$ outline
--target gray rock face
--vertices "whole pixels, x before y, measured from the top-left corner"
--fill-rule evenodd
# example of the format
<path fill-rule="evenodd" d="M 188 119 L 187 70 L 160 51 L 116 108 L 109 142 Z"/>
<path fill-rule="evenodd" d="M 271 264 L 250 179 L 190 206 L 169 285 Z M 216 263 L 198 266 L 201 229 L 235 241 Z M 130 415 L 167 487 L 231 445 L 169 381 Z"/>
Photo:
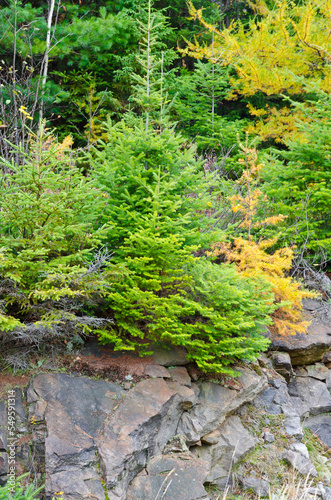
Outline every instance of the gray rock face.
<path fill-rule="evenodd" d="M 0 451 L 6 451 L 7 449 L 7 410 L 4 402 L 0 401 Z"/>
<path fill-rule="evenodd" d="M 52 474 L 51 477 L 51 482 L 46 483 L 46 490 L 48 494 L 46 498 L 54 498 L 54 493 L 60 491 L 64 491 L 66 499 L 80 499 L 105 500 L 105 493 L 104 488 L 101 482 L 101 478 L 95 469 L 97 465 L 91 454 L 88 460 L 86 455 L 81 457 L 83 461 L 80 467 L 77 463 L 76 468 L 70 467 L 70 468 L 63 464 L 64 469 Z"/>
<path fill-rule="evenodd" d="M 319 415 L 317 416 L 311 417 L 304 421 L 303 425 L 313 431 L 327 446 L 331 448 L 331 415 Z"/>
<path fill-rule="evenodd" d="M 85 377 L 70 377 L 64 374 L 42 374 L 34 378 L 29 389 L 30 414 L 35 415 L 38 421 L 45 419 L 47 428 L 47 435 L 45 443 L 46 477 L 46 498 L 51 498 L 56 491 L 63 491 L 66 498 L 74 500 L 92 499 L 101 500 L 105 499 L 104 479 L 110 499 L 124 500 L 129 483 L 146 465 L 147 460 L 161 452 L 167 442 L 175 435 L 179 419 L 183 411 L 183 403 L 189 401 L 191 406 L 197 399 L 193 390 L 169 380 L 169 384 L 178 384 L 178 392 L 172 390 L 162 378 L 143 380 L 127 392 L 117 385 L 101 380 L 95 381 Z"/>
<path fill-rule="evenodd" d="M 263 408 L 261 407 L 268 408 L 273 402 L 274 404 L 274 398 L 277 393 L 278 388 L 273 387 L 269 387 L 265 390 L 254 399 L 254 405 L 258 408 Z"/>
<path fill-rule="evenodd" d="M 202 460 L 197 458 L 190 453 L 171 455 L 164 456 L 160 455 L 153 458 L 149 461 L 145 471 L 141 472 L 132 482 L 128 490 L 126 500 L 173 500 L 177 499 L 194 500 L 208 500 L 208 495 L 203 485 L 207 474 L 207 464 Z"/>
<path fill-rule="evenodd" d="M 331 488 L 328 488 L 323 485 L 323 483 L 319 483 L 316 487 L 312 487 L 308 488 L 309 500 L 331 500 Z"/>
<path fill-rule="evenodd" d="M 214 445 L 218 443 L 220 439 L 221 435 L 220 431 L 218 430 L 216 430 L 206 435 L 201 438 L 201 441 L 203 444 Z"/>
<path fill-rule="evenodd" d="M 305 368 L 307 368 L 308 376 L 323 381 L 325 381 L 327 377 L 329 371 L 324 364 L 320 363 L 317 363 L 313 365 L 309 365 Z"/>
<path fill-rule="evenodd" d="M 295 370 L 295 375 L 298 377 L 308 377 L 315 378 L 322 381 L 325 381 L 328 375 L 328 369 L 324 364 L 320 363 L 316 363 L 316 364 L 305 366 L 307 367 L 300 367 Z"/>
<path fill-rule="evenodd" d="M 289 393 L 291 396 L 298 397 L 309 407 L 311 415 L 317 415 L 321 413 L 325 413 L 331 411 L 331 395 L 327 389 L 326 384 L 319 380 L 314 379 L 310 377 L 299 377 L 289 383 L 288 388 Z"/>
<path fill-rule="evenodd" d="M 38 421 L 38 423 L 43 421 L 45 417 L 46 406 L 47 406 L 45 401 L 38 400 L 38 401 L 31 405 L 29 409 L 29 418 L 30 422 L 32 419 L 37 423 Z"/>
<path fill-rule="evenodd" d="M 203 425 L 200 421 L 199 416 L 192 415 L 186 411 L 181 417 L 177 431 L 179 433 L 185 436 L 187 443 L 189 446 L 193 445 L 198 442 L 199 442 L 201 437 L 206 434 L 204 431 Z M 208 433 L 211 432 L 210 430 L 206 432 Z"/>
<path fill-rule="evenodd" d="M 275 441 L 275 437 L 272 433 L 268 432 L 264 432 L 263 434 L 263 438 L 265 442 L 270 443 L 274 442 Z"/>
<path fill-rule="evenodd" d="M 327 500 L 331 500 L 331 488 L 329 488 L 323 485 L 323 483 L 318 483 L 317 487 L 312 487 L 308 489 L 308 493 L 312 496 L 310 498 L 316 499 Z"/>
<path fill-rule="evenodd" d="M 304 404 L 301 398 L 296 398 L 295 405 L 293 403 L 293 398 L 291 398 L 287 389 L 287 385 L 283 382 L 279 384 L 274 384 L 259 395 L 253 402 L 256 407 L 265 409 L 263 410 L 270 414 L 279 414 L 283 413 L 285 416 L 285 432 L 291 437 L 295 437 L 300 440 L 303 438 L 303 432 L 300 421 L 300 415 L 297 409 L 298 406 Z M 309 415 L 309 407 L 308 410 Z"/>
<path fill-rule="evenodd" d="M 239 481 L 244 490 L 249 490 L 254 491 L 256 495 L 260 498 L 269 498 L 270 484 L 269 482 L 263 479 L 255 477 L 256 476 L 249 476 L 244 478 L 240 478 Z"/>
<path fill-rule="evenodd" d="M 0 429 L 0 451 L 6 451 L 7 449 L 7 439 L 6 432 Z"/>
<path fill-rule="evenodd" d="M 183 483 L 185 488 L 192 482 L 192 492 L 188 498 L 208 498 L 202 484 L 207 474 L 219 476 L 218 468 L 229 470 L 234 450 L 236 460 L 254 446 L 255 440 L 242 426 L 239 417 L 232 417 L 222 425 L 227 416 L 243 404 L 252 400 L 267 384 L 267 380 L 248 368 L 240 368 L 242 373 L 237 390 L 209 382 L 193 384 L 185 368 L 178 367 L 165 371 L 165 367 L 152 365 L 145 370 L 154 378 L 143 380 L 127 391 L 116 384 L 100 380 L 96 381 L 85 377 L 74 377 L 57 373 L 40 374 L 33 379 L 28 390 L 29 417 L 37 423 L 33 428 L 36 434 L 43 425 L 45 429 L 46 496 L 48 500 L 59 490 L 70 500 L 104 500 L 106 491 L 110 500 L 126 500 L 129 487 L 131 498 L 149 498 L 148 494 L 155 495 L 155 487 L 160 487 L 165 478 L 164 472 L 172 460 L 175 468 L 181 466 L 185 479 L 181 482 L 173 479 L 166 494 L 178 496 Z M 199 449 L 209 449 L 206 460 L 201 456 L 189 454 L 185 445 L 199 442 L 202 437 L 204 443 Z M 173 457 L 172 452 L 188 455 L 189 459 L 177 456 Z M 181 434 L 178 444 L 172 438 Z M 164 450 L 162 466 L 160 457 Z M 169 373 L 173 379 L 164 377 Z M 181 439 L 185 446 L 179 446 Z M 191 474 L 186 464 L 190 464 Z M 222 462 L 216 462 L 222 456 Z M 195 482 L 199 485 L 193 488 Z"/>
<path fill-rule="evenodd" d="M 290 356 L 292 366 L 308 365 L 320 361 L 326 352 L 330 350 L 331 344 L 331 325 L 322 321 L 316 317 L 312 316 L 311 319 L 311 323 L 307 330 L 307 333 L 298 333 L 294 335 L 282 336 L 276 334 L 270 333 L 268 335 L 272 343 L 272 349 L 288 352 Z"/>
<path fill-rule="evenodd" d="M 300 440 L 302 436 L 300 417 L 331 410 L 331 399 L 326 383 L 329 372 L 320 364 L 297 371 L 297 377 L 288 386 L 270 367 L 264 370 L 271 378 L 269 387 L 267 378 L 248 368 L 240 368 L 241 375 L 232 387 L 208 381 L 193 383 L 185 367 L 174 365 L 172 360 L 173 367 L 168 369 L 161 365 L 151 364 L 143 367 L 149 379 L 143 380 L 125 390 L 120 385 L 101 380 L 93 380 L 86 377 L 74 377 L 57 373 L 40 374 L 33 379 L 27 392 L 29 420 L 26 413 L 25 403 L 19 400 L 18 417 L 23 430 L 32 418 L 36 424 L 30 427 L 36 440 L 43 427 L 46 465 L 46 499 L 50 500 L 55 492 L 62 491 L 68 500 L 118 500 L 210 500 L 203 484 L 210 483 L 222 489 L 228 482 L 232 466 L 254 448 L 259 440 L 252 436 L 243 426 L 238 414 L 244 414 L 244 404 L 253 402 L 263 413 L 284 414 L 286 434 Z M 283 457 L 301 473 L 315 475 L 316 471 L 309 460 L 307 449 L 302 443 L 295 442 Z M 329 445 L 331 418 L 328 414 L 308 418 L 306 425 Z M 269 481 L 254 476 L 249 472 L 250 477 L 243 476 L 242 487 L 254 490 L 262 498 L 269 489 Z M 6 474 L 6 453 L 5 432 L 0 426 L 0 483 Z M 272 435 L 266 426 L 263 447 L 271 451 L 276 434 Z M 0 404 L 0 423 L 5 410 Z"/>
<path fill-rule="evenodd" d="M 167 384 L 170 389 L 180 395 L 181 399 L 181 406 L 182 410 L 188 410 L 194 405 L 198 403 L 198 398 L 193 388 L 181 385 L 177 382 L 167 380 Z"/>
<path fill-rule="evenodd" d="M 287 379 L 291 376 L 293 375 L 293 369 L 292 367 L 290 355 L 286 352 L 275 352 L 272 357 L 273 363 L 276 371 L 282 375 Z"/>
<path fill-rule="evenodd" d="M 303 366 L 298 366 L 300 367 L 295 368 L 294 372 L 296 377 L 308 377 L 308 374 L 307 367 Z"/>
<path fill-rule="evenodd" d="M 309 455 L 307 447 L 302 443 L 301 443 L 296 442 L 291 444 L 290 449 L 292 451 L 299 453 L 308 459 L 309 459 Z"/>
<path fill-rule="evenodd" d="M 22 389 L 17 387 L 16 389 L 15 387 L 15 402 L 16 424 L 16 428 L 17 432 L 22 433 L 27 433 L 27 427 L 28 425 L 26 408 L 24 407 L 23 400 L 23 396 Z"/>
<path fill-rule="evenodd" d="M 292 437 L 293 436 L 299 439 L 303 439 L 303 433 L 302 428 L 300 422 L 300 418 L 298 417 L 290 417 L 285 420 L 285 429 L 288 435 Z"/>
<path fill-rule="evenodd" d="M 291 397 L 291 403 L 296 412 L 299 416 L 300 418 L 307 417 L 309 416 L 310 410 L 309 406 L 299 397 L 293 397 L 295 396 Z"/>
<path fill-rule="evenodd" d="M 26 439 L 29 434 L 28 425 L 28 416 L 27 411 L 24 400 L 24 395 L 22 389 L 16 386 L 15 391 L 15 426 L 16 430 L 15 432 L 15 436 L 17 440 L 15 448 L 15 454 L 17 474 L 19 475 L 26 471 L 30 469 L 31 464 L 30 459 L 30 453 L 28 440 Z M 11 443 L 8 441 L 8 445 Z M 7 419 L 7 415 L 5 418 Z"/>
<path fill-rule="evenodd" d="M 185 367 L 181 366 L 176 366 L 178 367 L 173 367 L 168 369 L 172 379 L 182 385 L 189 387 L 191 387 L 191 379 Z"/>
<path fill-rule="evenodd" d="M 328 369 L 328 372 L 326 380 L 326 385 L 330 392 L 331 388 L 331 369 Z"/>
<path fill-rule="evenodd" d="M 267 413 L 274 414 L 282 414 L 282 405 L 290 405 L 290 397 L 288 393 L 286 383 L 282 382 L 276 386 L 269 387 L 258 396 L 253 402 L 256 407 L 260 408 L 264 408 Z"/>
<path fill-rule="evenodd" d="M 6 475 L 8 472 L 8 457 L 7 453 L 3 452 L 1 453 L 0 454 L 0 476 Z"/>
<path fill-rule="evenodd" d="M 300 419 L 294 407 L 290 404 L 288 405 L 284 405 L 282 406 L 282 410 L 286 417 L 285 422 L 285 429 L 288 435 L 292 437 L 293 436 L 299 439 L 302 439 L 303 435 L 303 431 L 301 426 Z"/>
<path fill-rule="evenodd" d="M 187 413 L 183 415 L 179 423 L 177 433 L 186 435 L 189 444 L 193 444 L 201 439 L 201 437 L 213 431 L 219 427 L 227 416 L 246 402 L 251 401 L 264 389 L 267 387 L 267 379 L 246 368 L 240 368 L 241 375 L 238 379 L 242 385 L 242 389 L 239 391 L 223 387 L 222 385 L 209 382 L 198 382 L 197 384 L 200 390 L 199 398 L 200 404 L 195 406 Z"/>
<path fill-rule="evenodd" d="M 317 473 L 315 468 L 308 458 L 307 458 L 299 452 L 296 452 L 291 450 L 287 450 L 283 455 L 283 459 L 296 470 L 301 474 L 307 476 L 308 474 L 314 477 L 317 477 Z"/>
<path fill-rule="evenodd" d="M 305 299 L 302 301 L 304 309 L 310 312 L 316 312 L 322 309 L 323 307 L 323 302 L 315 299 L 307 298 L 309 299 Z"/>
<path fill-rule="evenodd" d="M 170 440 L 164 448 L 163 450 L 163 454 L 173 453 L 184 452 L 188 452 L 189 448 L 187 447 L 186 442 L 185 436 L 181 435 L 174 435 Z"/>
<path fill-rule="evenodd" d="M 164 366 L 150 364 L 152 365 L 147 365 L 145 369 L 145 375 L 146 375 L 152 378 L 171 378 L 171 376 L 169 372 Z"/>
<path fill-rule="evenodd" d="M 184 365 L 190 363 L 186 358 L 187 353 L 184 349 L 178 348 L 174 348 L 174 346 L 168 349 L 160 344 L 154 344 L 150 346 L 153 353 L 151 357 L 155 363 L 164 366 L 168 367 L 173 366 L 179 366 Z"/>
<path fill-rule="evenodd" d="M 5 452 L 0 452 L 0 486 L 6 484 L 8 477 L 9 467 L 9 463 L 8 454 Z"/>
<path fill-rule="evenodd" d="M 292 416 L 294 417 L 290 417 L 286 418 L 285 423 L 285 429 L 288 435 L 292 437 L 292 436 L 302 440 L 303 436 L 303 431 L 301 426 L 300 419 L 298 416 Z"/>
<path fill-rule="evenodd" d="M 123 393 L 122 389 L 114 384 L 103 381 L 96 381 L 83 377 L 76 378 L 63 374 L 41 374 L 34 378 L 30 386 L 29 399 L 33 401 L 30 411 L 33 415 L 40 406 L 46 405 L 45 414 L 48 434 L 45 441 L 46 481 L 46 498 L 51 498 L 56 491 L 64 491 L 66 498 L 70 499 L 90 499 L 103 500 L 105 496 L 104 488 L 98 471 L 99 461 L 96 440 L 100 431 L 115 407 L 119 402 Z"/>
<path fill-rule="evenodd" d="M 218 429 L 218 441 L 213 445 L 207 445 L 197 446 L 193 448 L 195 455 L 208 463 L 208 474 L 206 481 L 217 485 L 224 478 L 228 476 L 231 470 L 231 466 L 253 449 L 258 440 L 252 436 L 243 426 L 238 416 L 230 416 Z"/>
<path fill-rule="evenodd" d="M 140 382 L 129 392 L 127 396 L 120 404 L 115 413 L 110 416 L 101 434 L 97 439 L 98 449 L 101 460 L 101 466 L 107 489 L 111 491 L 111 498 L 125 499 L 126 490 L 130 481 L 143 469 L 148 459 L 159 453 L 170 439 L 176 434 L 176 430 L 182 411 L 180 407 L 180 396 L 169 388 L 165 381 L 161 379 L 154 379 Z"/>

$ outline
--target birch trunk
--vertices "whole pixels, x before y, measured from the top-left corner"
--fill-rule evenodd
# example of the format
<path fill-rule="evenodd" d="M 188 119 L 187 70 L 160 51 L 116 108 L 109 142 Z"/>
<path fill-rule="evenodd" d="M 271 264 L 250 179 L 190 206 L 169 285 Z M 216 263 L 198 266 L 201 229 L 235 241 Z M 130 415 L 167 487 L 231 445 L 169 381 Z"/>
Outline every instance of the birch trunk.
<path fill-rule="evenodd" d="M 40 118 L 42 121 L 43 115 L 43 101 L 48 72 L 49 56 L 51 45 L 51 33 L 52 21 L 54 12 L 55 4 L 55 0 L 49 0 L 49 7 L 47 23 L 46 47 L 46 52 L 45 50 L 44 58 L 42 74 L 41 97 L 40 110 Z"/>

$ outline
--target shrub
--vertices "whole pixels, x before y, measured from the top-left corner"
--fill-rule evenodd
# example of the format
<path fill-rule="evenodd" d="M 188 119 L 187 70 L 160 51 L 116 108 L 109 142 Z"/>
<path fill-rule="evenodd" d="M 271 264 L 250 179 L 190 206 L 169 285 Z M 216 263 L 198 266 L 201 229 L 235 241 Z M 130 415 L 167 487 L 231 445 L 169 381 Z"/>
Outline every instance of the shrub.
<path fill-rule="evenodd" d="M 0 186 L 0 305 L 0 326 L 2 343 L 40 344 L 55 337 L 64 338 L 89 329 L 93 326 L 93 319 L 86 316 L 86 312 L 93 299 L 107 283 L 96 273 L 101 269 L 100 256 L 92 266 L 93 259 L 104 238 L 105 227 L 94 228 L 105 201 L 92 180 L 85 178 L 75 165 L 70 148 L 70 137 L 60 144 L 46 130 L 40 130 L 38 136 L 34 136 L 29 154 L 19 153 L 23 157 L 20 165 L 3 163 L 3 173 Z M 103 262 L 108 254 L 103 252 Z M 100 321 L 96 320 L 99 327 Z"/>

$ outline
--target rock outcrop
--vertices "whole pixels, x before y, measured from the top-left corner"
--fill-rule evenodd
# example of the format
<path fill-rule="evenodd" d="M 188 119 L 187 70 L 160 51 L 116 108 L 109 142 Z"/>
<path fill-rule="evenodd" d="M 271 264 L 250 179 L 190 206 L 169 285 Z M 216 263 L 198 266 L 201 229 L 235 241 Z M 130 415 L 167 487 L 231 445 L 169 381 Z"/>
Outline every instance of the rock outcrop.
<path fill-rule="evenodd" d="M 326 446 L 331 447 L 331 382 L 328 353 L 324 354 L 323 361 L 293 368 L 291 351 L 272 352 L 270 358 L 262 355 L 259 366 L 245 365 L 236 368 L 241 375 L 233 380 L 225 377 L 215 380 L 199 377 L 199 372 L 193 366 L 181 365 L 183 352 L 170 353 L 166 351 L 141 362 L 135 357 L 125 357 L 124 365 L 129 373 L 122 381 L 94 380 L 85 376 L 75 376 L 63 373 L 42 373 L 32 379 L 25 395 L 20 389 L 16 390 L 16 408 L 17 428 L 22 438 L 17 447 L 19 462 L 27 469 L 44 469 L 46 480 L 46 499 L 50 500 L 56 492 L 63 491 L 65 500 L 162 500 L 213 500 L 210 488 L 224 489 L 232 485 L 232 468 L 241 464 L 249 453 L 254 453 L 257 448 L 277 450 L 279 436 L 286 436 L 286 446 L 282 442 L 278 460 L 282 459 L 299 473 L 316 477 L 318 473 L 303 442 L 304 427 L 309 428 Z M 258 474 L 249 468 L 244 475 L 242 467 L 236 482 L 243 490 L 248 489 L 263 498 L 268 496 L 270 483 L 266 474 Z M 0 401 L 0 485 L 5 482 L 8 471 L 8 447 L 6 439 L 6 406 Z M 95 345 L 92 350 L 92 364 L 101 359 L 103 370 L 107 370 L 107 355 L 105 350 L 99 355 Z M 112 354 L 109 371 L 119 366 L 120 357 Z M 253 407 L 260 418 L 260 424 L 247 418 Z M 278 428 L 262 425 L 269 417 L 277 420 Z M 39 465 L 33 464 L 29 455 L 30 444 Z M 32 443 L 28 443 L 28 434 L 32 433 Z M 328 494 L 328 487 L 321 485 L 322 490 Z"/>
<path fill-rule="evenodd" d="M 313 431 L 320 439 L 322 441 L 331 449 L 331 415 L 319 415 L 317 416 L 311 417 L 305 420 L 304 425 L 306 427 Z"/>
<path fill-rule="evenodd" d="M 203 444 L 192 448 L 194 454 L 205 461 L 208 465 L 208 474 L 205 479 L 205 482 L 224 488 L 231 473 L 232 466 L 234 465 L 248 453 L 253 450 L 258 440 L 252 436 L 243 426 L 238 415 L 234 415 L 227 418 L 223 424 L 219 426 L 217 430 L 213 431 L 214 437 L 218 433 L 218 440 L 212 444 L 207 443 L 205 438 L 200 439 Z"/>
<path fill-rule="evenodd" d="M 303 302 L 307 314 L 307 318 L 311 323 L 306 332 L 286 336 L 273 333 L 268 331 L 266 335 L 269 337 L 272 343 L 271 350 L 282 351 L 288 353 L 290 357 L 292 366 L 309 365 L 321 361 L 323 357 L 331 348 L 331 324 L 325 321 L 323 316 L 319 312 L 323 306 L 322 302 L 310 299 Z"/>
<path fill-rule="evenodd" d="M 54 497 L 54 492 L 63 491 L 68 499 L 81 499 L 90 498 L 100 500 L 105 499 L 105 492 L 102 482 L 102 478 L 99 472 L 100 460 L 98 453 L 97 440 L 100 432 L 123 396 L 124 390 L 118 385 L 101 380 L 97 381 L 84 377 L 71 377 L 65 374 L 40 374 L 33 379 L 28 390 L 29 416 L 45 422 L 46 428 L 45 448 L 46 482 L 46 495 L 48 499 Z M 44 415 L 37 411 L 42 405 L 44 409 Z"/>
<path fill-rule="evenodd" d="M 174 456 L 168 456 L 158 455 L 150 460 L 145 470 L 140 473 L 132 482 L 128 490 L 126 500 L 172 500 L 176 499 L 195 500 L 210 500 L 204 485 L 208 470 L 207 463 L 188 452 L 184 454 L 177 454 Z"/>
<path fill-rule="evenodd" d="M 180 420 L 178 428 L 178 433 L 182 434 L 186 437 L 189 444 L 192 445 L 199 441 L 203 436 L 215 430 L 224 422 L 225 418 L 245 403 L 252 401 L 268 384 L 266 377 L 258 375 L 252 370 L 241 368 L 237 370 L 242 374 L 239 378 L 242 388 L 238 390 L 227 388 L 219 384 L 211 382 L 205 382 L 197 383 L 199 390 L 199 404 L 194 406 L 191 410 L 183 414 Z"/>
<path fill-rule="evenodd" d="M 301 474 L 305 476 L 309 475 L 314 477 L 318 476 L 315 468 L 312 464 L 310 460 L 302 453 L 290 450 L 288 450 L 283 454 L 283 459 L 287 462 L 296 470 Z"/>
<path fill-rule="evenodd" d="M 187 489 L 187 499 L 208 498 L 203 485 L 217 480 L 221 483 L 229 472 L 229 467 L 254 447 L 256 441 L 242 425 L 238 416 L 229 416 L 243 404 L 250 401 L 267 386 L 267 379 L 248 368 L 240 368 L 241 375 L 235 389 L 223 386 L 218 383 L 206 381 L 193 383 L 185 367 L 166 368 L 154 366 L 146 371 L 158 377 L 142 380 L 127 391 L 115 383 L 83 377 L 74 377 L 64 374 L 40 374 L 33 379 L 28 390 L 29 417 L 34 419 L 36 433 L 39 424 L 45 423 L 46 494 L 49 500 L 56 491 L 63 491 L 65 498 L 79 500 L 90 498 L 104 499 L 106 490 L 109 499 L 123 500 L 127 498 L 154 498 L 165 478 L 164 473 L 170 468 L 175 470 L 171 483 L 163 499 L 172 498 L 190 483 L 194 473 L 196 484 L 191 493 Z M 175 454 L 173 446 L 168 445 L 176 434 L 180 436 L 186 447 Z M 201 441 L 201 446 L 192 446 Z"/>
<path fill-rule="evenodd" d="M 128 486 L 130 482 L 145 466 L 148 460 L 161 452 L 167 443 L 175 434 L 182 411 L 181 406 L 181 396 L 170 389 L 165 381 L 161 378 L 153 380 L 145 380 L 139 383 L 130 391 L 119 405 L 117 409 L 109 418 L 99 433 L 97 440 L 98 451 L 101 459 L 101 468 L 108 493 L 109 499 L 116 498 L 125 499 Z"/>
<path fill-rule="evenodd" d="M 307 407 L 308 405 L 310 415 L 316 415 L 323 413 L 331 412 L 331 396 L 327 388 L 325 381 L 324 382 L 311 377 L 298 377 L 290 382 L 288 386 L 289 395 L 300 399 Z"/>

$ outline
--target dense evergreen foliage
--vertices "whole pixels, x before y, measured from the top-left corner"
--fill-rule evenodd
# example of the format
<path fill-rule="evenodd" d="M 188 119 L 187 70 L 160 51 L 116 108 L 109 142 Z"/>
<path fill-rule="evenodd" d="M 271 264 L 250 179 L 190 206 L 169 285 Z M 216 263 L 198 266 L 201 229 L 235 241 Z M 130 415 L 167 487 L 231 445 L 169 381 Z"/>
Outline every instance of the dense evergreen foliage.
<path fill-rule="evenodd" d="M 331 133 L 331 103 L 330 96 L 323 91 L 318 90 L 313 101 L 309 100 L 304 103 L 292 102 L 293 107 L 301 111 L 303 117 L 297 123 L 298 128 L 302 134 L 300 138 L 286 140 L 287 150 L 278 151 L 273 149 L 268 158 L 268 164 L 264 172 L 265 180 L 265 189 L 277 204 L 277 209 L 287 217 L 285 226 L 286 238 L 301 247 L 305 244 L 312 252 L 317 251 L 319 247 L 323 247 L 329 257 L 331 253 Z"/>
<path fill-rule="evenodd" d="M 97 335 L 102 343 L 111 342 L 117 349 L 135 349 L 148 353 L 156 341 L 186 347 L 189 358 L 205 370 L 231 373 L 230 364 L 238 359 L 251 360 L 269 344 L 261 332 L 269 324 L 283 334 L 306 328 L 301 312 L 301 300 L 309 295 L 290 272 L 297 254 L 302 261 L 327 264 L 331 256 L 330 235 L 330 41 L 327 33 L 329 1 L 321 9 L 315 0 L 292 2 L 284 0 L 212 2 L 201 0 L 192 3 L 139 0 L 71 1 L 7 0 L 0 7 L 1 84 L 0 151 L 1 158 L 0 213 L 0 337 L 2 346 L 9 350 L 6 360 L 19 368 L 33 345 L 39 350 L 64 344 L 72 351 L 85 335 Z"/>

